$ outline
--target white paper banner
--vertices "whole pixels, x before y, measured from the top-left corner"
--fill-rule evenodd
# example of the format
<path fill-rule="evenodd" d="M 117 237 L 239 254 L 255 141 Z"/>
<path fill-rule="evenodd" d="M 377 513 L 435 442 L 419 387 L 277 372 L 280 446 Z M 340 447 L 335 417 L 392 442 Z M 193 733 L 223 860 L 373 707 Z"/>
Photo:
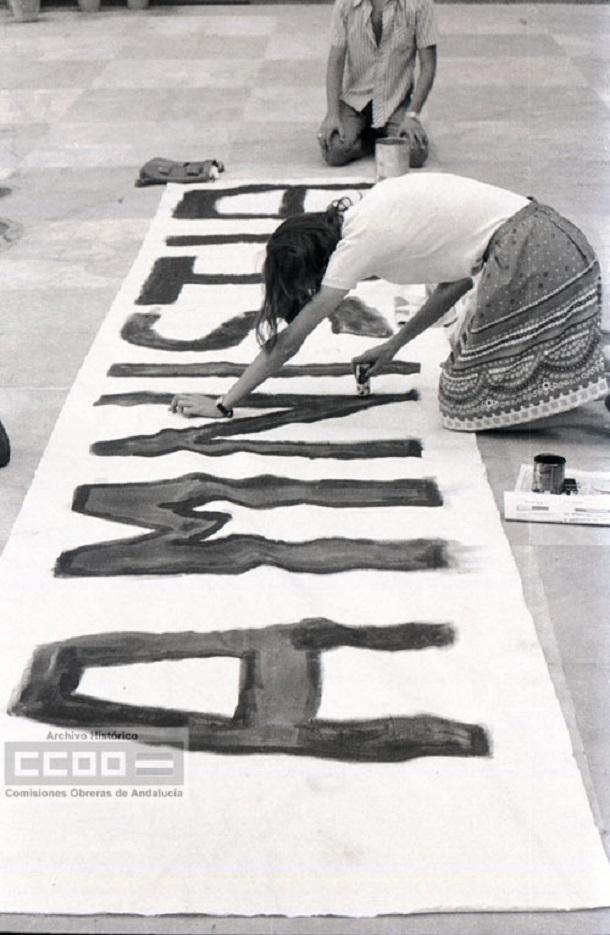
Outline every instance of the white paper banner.
<path fill-rule="evenodd" d="M 0 570 L 1 684 L 12 689 L 11 716 L 2 717 L 4 756 L 2 912 L 280 914 L 373 914 L 444 910 L 572 909 L 610 903 L 610 873 L 570 745 L 568 735 L 473 437 L 440 428 L 435 391 L 446 345 L 442 329 L 433 329 L 405 349 L 393 372 L 376 378 L 370 398 L 357 397 L 348 361 L 376 340 L 320 326 L 289 367 L 237 410 L 234 420 L 185 420 L 167 409 L 175 392 L 221 394 L 257 351 L 251 319 L 262 298 L 259 272 L 265 239 L 287 213 L 323 209 L 331 199 L 367 186 L 331 181 L 169 187 L 139 255 L 75 382 L 3 557 Z M 387 332 L 410 299 L 388 283 L 371 282 L 358 289 L 369 331 Z M 182 784 L 177 773 L 163 725 L 189 735 Z M 123 738 L 128 725 L 162 731 L 156 745 Z"/>

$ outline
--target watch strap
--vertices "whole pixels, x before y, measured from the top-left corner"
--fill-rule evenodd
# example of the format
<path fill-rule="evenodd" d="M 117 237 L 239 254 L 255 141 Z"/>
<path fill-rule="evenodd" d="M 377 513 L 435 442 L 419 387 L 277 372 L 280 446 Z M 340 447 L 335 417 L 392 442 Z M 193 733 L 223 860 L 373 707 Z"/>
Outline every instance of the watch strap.
<path fill-rule="evenodd" d="M 222 415 L 226 418 L 232 418 L 234 414 L 234 409 L 226 407 L 223 403 L 222 398 L 216 399 L 216 407 Z"/>

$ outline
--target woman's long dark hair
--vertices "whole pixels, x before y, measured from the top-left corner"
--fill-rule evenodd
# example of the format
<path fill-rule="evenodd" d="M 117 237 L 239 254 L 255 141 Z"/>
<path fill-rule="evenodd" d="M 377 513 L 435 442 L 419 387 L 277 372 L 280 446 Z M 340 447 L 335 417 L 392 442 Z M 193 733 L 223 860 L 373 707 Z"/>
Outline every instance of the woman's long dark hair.
<path fill-rule="evenodd" d="M 256 317 L 256 334 L 260 345 L 268 343 L 272 346 L 277 335 L 279 319 L 290 323 L 319 289 L 329 260 L 341 236 L 343 213 L 352 202 L 345 198 L 331 204 L 325 212 L 308 212 L 288 218 L 276 230 L 269 239 L 262 271 L 265 291 L 263 303 Z"/>

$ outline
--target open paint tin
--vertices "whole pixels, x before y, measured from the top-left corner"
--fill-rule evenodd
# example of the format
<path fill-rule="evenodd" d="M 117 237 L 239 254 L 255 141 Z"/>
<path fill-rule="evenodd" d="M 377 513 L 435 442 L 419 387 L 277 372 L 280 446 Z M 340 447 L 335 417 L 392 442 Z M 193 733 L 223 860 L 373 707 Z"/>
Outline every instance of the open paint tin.
<path fill-rule="evenodd" d="M 558 494 L 562 493 L 565 475 L 565 469 L 566 459 L 561 456 L 549 453 L 541 453 L 534 457 L 533 475 L 532 484 L 532 491 L 538 493 L 546 493 Z"/>
<path fill-rule="evenodd" d="M 377 140 L 375 150 L 377 182 L 387 178 L 399 176 L 406 173 L 410 167 L 410 141 L 404 138 L 396 137 L 385 137 Z"/>

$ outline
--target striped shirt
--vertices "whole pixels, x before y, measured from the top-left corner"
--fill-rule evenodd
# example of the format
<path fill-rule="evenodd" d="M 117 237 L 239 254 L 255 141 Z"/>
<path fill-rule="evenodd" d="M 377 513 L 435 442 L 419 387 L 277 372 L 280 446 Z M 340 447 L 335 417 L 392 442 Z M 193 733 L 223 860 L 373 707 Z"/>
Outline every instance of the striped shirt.
<path fill-rule="evenodd" d="M 417 50 L 437 44 L 437 30 L 433 0 L 386 0 L 382 16 L 382 33 L 379 47 L 376 42 L 371 19 L 372 9 L 371 0 L 335 0 L 331 28 L 331 46 L 346 50 L 346 60 L 341 99 L 355 110 L 362 111 L 371 100 L 373 109 L 372 127 L 383 127 L 397 108 L 407 99 L 412 91 Z"/>

